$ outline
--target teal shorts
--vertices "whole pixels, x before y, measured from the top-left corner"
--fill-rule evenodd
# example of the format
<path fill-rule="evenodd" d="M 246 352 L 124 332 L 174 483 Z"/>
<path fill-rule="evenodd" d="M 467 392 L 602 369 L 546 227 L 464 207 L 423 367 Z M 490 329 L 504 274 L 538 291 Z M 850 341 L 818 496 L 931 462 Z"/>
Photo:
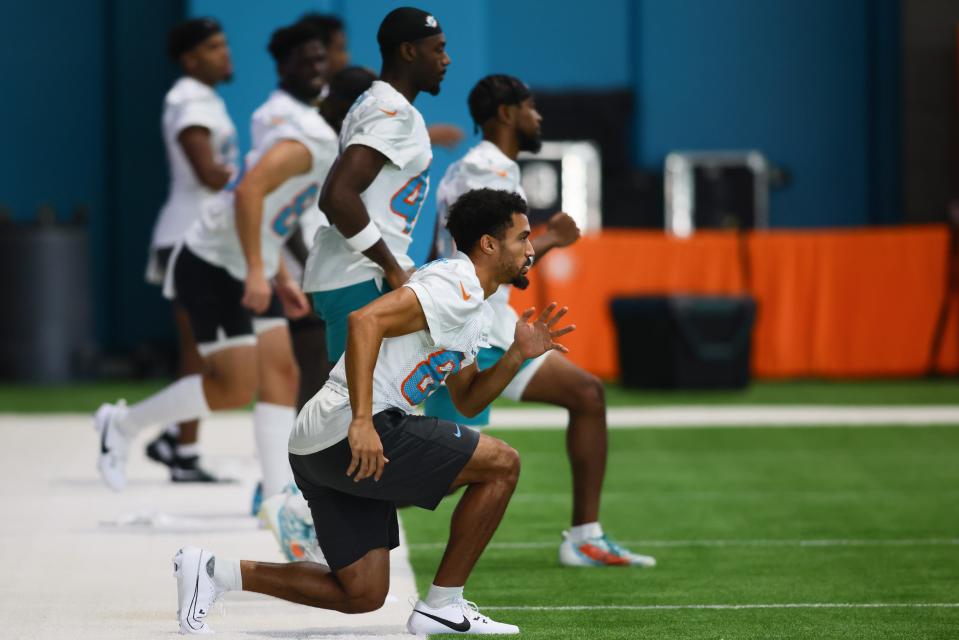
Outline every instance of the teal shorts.
<path fill-rule="evenodd" d="M 424 406 L 425 415 L 442 419 L 464 425 L 475 427 L 482 427 L 489 425 L 490 406 L 485 407 L 481 412 L 471 418 L 465 416 L 458 411 L 452 401 L 448 389 L 444 384 L 426 399 Z M 495 365 L 505 353 L 503 349 L 492 347 L 481 349 L 477 355 L 476 362 L 480 370 L 488 369 Z M 520 368 L 521 372 L 535 360 L 525 360 Z"/>
<path fill-rule="evenodd" d="M 314 310 L 326 324 L 326 343 L 329 361 L 335 364 L 345 351 L 349 314 L 368 304 L 390 290 L 384 283 L 382 291 L 373 279 L 343 288 L 311 293 Z"/>

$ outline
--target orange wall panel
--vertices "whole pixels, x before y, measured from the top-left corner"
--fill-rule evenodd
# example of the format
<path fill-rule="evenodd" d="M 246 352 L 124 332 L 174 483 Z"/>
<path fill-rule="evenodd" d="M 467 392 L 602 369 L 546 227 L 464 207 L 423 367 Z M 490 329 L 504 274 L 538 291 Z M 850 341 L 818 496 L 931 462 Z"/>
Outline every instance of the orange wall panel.
<path fill-rule="evenodd" d="M 617 296 L 672 293 L 729 294 L 742 293 L 743 284 L 738 256 L 739 244 L 736 235 L 731 233 L 701 233 L 687 240 L 668 237 L 659 232 L 609 231 L 598 235 L 585 237 L 571 247 L 552 251 L 531 271 L 532 287 L 510 299 L 514 307 L 520 311 L 529 306 L 541 306 L 553 301 L 570 307 L 569 320 L 577 325 L 578 330 L 564 337 L 563 342 L 570 350 L 569 358 L 579 365 L 603 377 L 610 378 L 618 375 L 617 338 L 609 304 Z"/>
<path fill-rule="evenodd" d="M 757 316 L 753 339 L 752 369 L 759 377 L 851 377 L 921 375 L 926 369 L 930 342 L 944 293 L 949 239 L 946 227 L 932 226 L 853 230 L 757 232 L 745 239 L 751 271 L 751 293 L 757 301 Z M 563 338 L 575 363 L 607 379 L 618 375 L 617 337 L 610 311 L 610 301 L 617 296 L 673 294 L 741 294 L 745 292 L 740 254 L 743 241 L 733 232 L 701 232 L 688 239 L 678 239 L 659 232 L 618 230 L 584 238 L 570 248 L 552 251 L 532 270 L 530 289 L 513 293 L 512 303 L 518 310 L 555 301 L 570 307 L 569 321 L 576 323 L 579 330 Z M 957 336 L 959 309 L 954 301 L 939 363 L 943 370 L 954 371 L 959 367 L 959 340 Z"/>

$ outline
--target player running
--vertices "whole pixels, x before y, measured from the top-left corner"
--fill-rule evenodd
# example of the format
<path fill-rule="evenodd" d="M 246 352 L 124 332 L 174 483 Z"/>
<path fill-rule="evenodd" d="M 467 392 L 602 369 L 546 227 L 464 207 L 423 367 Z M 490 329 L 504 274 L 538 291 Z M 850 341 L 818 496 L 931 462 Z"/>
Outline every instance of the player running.
<path fill-rule="evenodd" d="M 211 18 L 196 18 L 179 24 L 171 30 L 168 40 L 168 53 L 182 68 L 183 74 L 165 96 L 162 122 L 164 142 L 170 169 L 170 191 L 153 229 L 146 279 L 151 284 L 162 285 L 166 269 L 174 247 L 182 238 L 187 229 L 238 173 L 236 131 L 223 101 L 215 90 L 216 85 L 230 80 L 233 72 L 229 47 L 220 24 Z M 217 479 L 201 467 L 198 443 L 198 421 L 192 420 L 178 424 L 170 424 L 147 447 L 147 456 L 167 466 L 173 482 L 211 482 Z M 172 308 L 179 338 L 180 376 L 186 376 L 198 373 L 202 364 L 186 311 L 175 301 Z"/>
<path fill-rule="evenodd" d="M 186 309 L 204 361 L 204 373 L 186 377 L 133 406 L 104 404 L 96 414 L 95 425 L 102 439 L 98 467 L 107 485 L 120 491 L 126 482 L 125 463 L 130 441 L 144 426 L 206 416 L 210 411 L 244 406 L 257 394 L 253 415 L 255 440 L 263 473 L 263 492 L 266 497 L 279 493 L 292 479 L 286 444 L 294 421 L 298 372 L 291 349 L 286 317 L 297 317 L 309 312 L 308 302 L 298 286 L 286 273 L 279 250 L 295 228 L 302 213 L 315 211 L 315 203 L 336 148 L 336 134 L 311 104 L 324 83 L 325 51 L 318 35 L 303 24 L 276 30 L 268 48 L 276 62 L 280 86 L 252 116 L 253 148 L 246 158 L 247 172 L 233 193 L 224 196 L 191 227 L 166 276 L 180 304 Z"/>
<path fill-rule="evenodd" d="M 565 408 L 569 413 L 566 439 L 573 480 L 573 508 L 571 529 L 564 531 L 559 550 L 559 561 L 566 566 L 655 566 L 655 558 L 631 552 L 607 537 L 599 522 L 600 501 L 607 457 L 607 432 L 604 387 L 599 379 L 572 363 L 560 353 L 550 351 L 524 362 L 519 372 L 502 393 L 503 397 L 528 402 L 544 402 Z M 449 209 L 464 192 L 485 187 L 518 193 L 525 200 L 516 159 L 520 151 L 537 152 L 541 146 L 541 118 L 528 87 L 517 78 L 505 75 L 491 75 L 480 80 L 470 93 L 468 100 L 469 109 L 476 126 L 482 129 L 483 139 L 461 159 L 450 165 L 437 190 L 438 231 L 435 250 L 448 256 L 450 244 L 440 225 Z M 509 303 L 511 287 L 505 284 L 488 300 L 494 314 L 488 347 L 481 349 L 476 358 L 480 370 L 492 367 L 509 348 L 517 316 Z M 579 231 L 569 214 L 558 212 L 549 219 L 545 233 L 535 236 L 532 241 L 538 259 L 554 248 L 568 246 L 579 238 Z M 489 406 L 475 416 L 468 417 L 457 411 L 447 389 L 442 388 L 425 403 L 425 414 L 478 428 L 489 424 Z M 516 285 L 524 289 L 529 281 L 524 279 Z"/>

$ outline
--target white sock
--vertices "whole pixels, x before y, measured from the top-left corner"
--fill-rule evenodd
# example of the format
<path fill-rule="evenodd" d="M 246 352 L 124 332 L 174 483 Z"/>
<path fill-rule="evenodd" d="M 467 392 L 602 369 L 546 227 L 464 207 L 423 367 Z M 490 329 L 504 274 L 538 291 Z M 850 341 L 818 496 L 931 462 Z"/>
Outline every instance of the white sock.
<path fill-rule="evenodd" d="M 458 599 L 463 598 L 464 586 L 454 587 L 442 587 L 432 584 L 425 599 L 427 606 L 436 609 L 442 608 L 454 603 Z"/>
<path fill-rule="evenodd" d="M 254 437 L 262 471 L 263 499 L 265 500 L 281 492 L 288 483 L 293 481 L 292 472 L 289 461 L 288 442 L 295 418 L 295 409 L 291 407 L 257 401 L 254 407 L 253 417 L 254 421 Z"/>
<path fill-rule="evenodd" d="M 129 407 L 126 414 L 119 422 L 119 427 L 130 436 L 136 435 L 140 430 L 151 425 L 190 420 L 205 417 L 211 413 L 203 392 L 202 376 L 198 374 L 182 378 L 162 390 L 140 402 Z"/>
<path fill-rule="evenodd" d="M 177 444 L 175 448 L 176 456 L 180 458 L 187 458 L 198 457 L 200 453 L 200 449 L 199 444 L 194 442 L 189 444 Z"/>
<path fill-rule="evenodd" d="M 213 579 L 215 583 L 221 590 L 228 591 L 238 591 L 242 590 L 242 578 L 239 560 L 234 560 L 215 556 L 214 563 Z"/>
<path fill-rule="evenodd" d="M 570 537 L 573 543 L 582 543 L 589 539 L 601 537 L 603 534 L 602 526 L 597 522 L 593 522 L 571 527 L 570 532 Z"/>

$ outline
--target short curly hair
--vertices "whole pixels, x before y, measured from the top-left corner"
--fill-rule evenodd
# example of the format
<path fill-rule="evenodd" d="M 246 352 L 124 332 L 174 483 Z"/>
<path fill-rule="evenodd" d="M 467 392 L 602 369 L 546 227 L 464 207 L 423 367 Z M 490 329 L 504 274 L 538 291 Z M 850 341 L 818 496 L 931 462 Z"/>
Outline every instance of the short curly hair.
<path fill-rule="evenodd" d="M 527 213 L 527 205 L 524 199 L 514 192 L 485 188 L 469 191 L 461 195 L 450 208 L 446 227 L 454 239 L 458 250 L 468 254 L 484 234 L 503 239 L 506 231 L 512 224 L 512 214 L 517 213 Z"/>
<path fill-rule="evenodd" d="M 468 105 L 470 114 L 474 122 L 474 127 L 478 130 L 491 118 L 497 114 L 498 107 L 502 105 L 517 105 L 532 97 L 529 87 L 516 77 L 503 74 L 493 74 L 482 78 L 471 90 L 468 97 Z"/>
<path fill-rule="evenodd" d="M 333 35 L 338 32 L 345 32 L 345 23 L 338 17 L 331 14 L 324 14 L 316 12 L 308 12 L 300 17 L 297 22 L 299 24 L 306 24 L 313 28 L 319 35 L 324 45 L 329 47 L 332 41 Z"/>
<path fill-rule="evenodd" d="M 299 22 L 278 29 L 272 33 L 267 49 L 277 64 L 284 64 L 297 47 L 311 40 L 317 40 L 323 42 L 322 34 L 308 22 Z"/>

